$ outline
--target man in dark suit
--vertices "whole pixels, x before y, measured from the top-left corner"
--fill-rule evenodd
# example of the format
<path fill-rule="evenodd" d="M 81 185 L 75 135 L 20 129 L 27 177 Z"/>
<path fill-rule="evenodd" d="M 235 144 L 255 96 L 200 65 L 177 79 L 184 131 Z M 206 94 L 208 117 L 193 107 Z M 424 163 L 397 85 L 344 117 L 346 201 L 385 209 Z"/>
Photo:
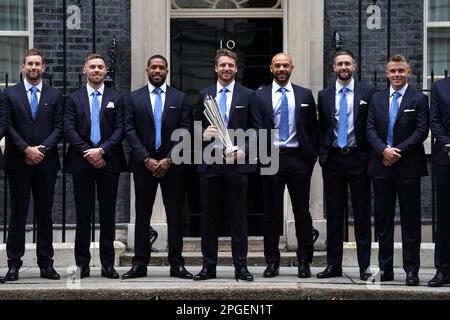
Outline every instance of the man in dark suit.
<path fill-rule="evenodd" d="M 433 148 L 433 160 L 436 166 L 437 208 L 437 226 L 435 250 L 435 266 L 437 270 L 436 275 L 427 283 L 431 287 L 439 287 L 450 283 L 450 198 L 449 194 L 450 186 L 450 89 L 450 77 L 436 82 L 432 88 L 431 96 L 430 119 L 430 123 L 431 131 L 436 139 Z"/>
<path fill-rule="evenodd" d="M 37 225 L 37 262 L 40 269 L 40 277 L 55 280 L 61 278 L 53 267 L 53 258 L 54 252 L 52 242 L 53 231 L 52 212 L 53 198 L 57 172 L 60 168 L 60 163 L 57 147 L 62 135 L 63 125 L 63 103 L 60 93 L 55 89 L 42 83 L 42 75 L 45 69 L 45 63 L 42 54 L 36 49 L 31 49 L 25 53 L 22 69 L 25 79 L 16 85 L 8 88 L 4 91 L 5 102 L 10 124 L 6 138 L 6 144 L 5 155 L 7 172 L 10 184 L 11 212 L 7 241 L 8 271 L 5 278 L 8 282 L 18 280 L 19 270 L 23 264 L 21 259 L 25 250 L 25 228 L 31 193 L 33 191 L 34 215 Z"/>
<path fill-rule="evenodd" d="M 370 179 L 367 173 L 368 158 L 370 149 L 365 134 L 369 104 L 375 89 L 353 79 L 353 74 L 356 69 L 356 65 L 353 53 L 349 51 L 341 51 L 335 54 L 333 69 L 337 77 L 336 83 L 319 92 L 318 100 L 319 118 L 319 161 L 322 167 L 327 218 L 327 266 L 325 270 L 317 274 L 317 278 L 326 278 L 342 276 L 344 210 L 348 201 L 347 192 L 348 187 L 350 188 L 353 212 L 358 262 L 360 270 L 360 279 L 366 281 L 371 275 L 368 269 L 370 265 L 371 243 L 370 198 Z"/>
<path fill-rule="evenodd" d="M 294 84 L 289 80 L 294 68 L 291 56 L 285 53 L 279 53 L 273 57 L 270 67 L 274 80 L 272 84 L 256 92 L 256 99 L 255 103 L 261 115 L 262 121 L 262 128 L 268 130 L 278 129 L 276 141 L 268 147 L 274 152 L 279 152 L 279 170 L 275 175 L 261 175 L 265 208 L 264 213 L 264 253 L 267 266 L 263 274 L 264 277 L 276 277 L 279 273 L 280 256 L 279 245 L 279 239 L 283 229 L 283 208 L 284 192 L 287 185 L 290 194 L 295 221 L 297 243 L 298 277 L 307 278 L 311 276 L 310 266 L 313 256 L 312 220 L 309 208 L 310 182 L 315 162 L 317 158 L 318 141 L 316 105 L 311 90 Z"/>
<path fill-rule="evenodd" d="M 75 259 L 82 279 L 91 275 L 89 265 L 91 257 L 90 250 L 91 219 L 95 213 L 95 193 L 97 188 L 100 224 L 100 260 L 102 265 L 101 276 L 106 278 L 117 279 L 119 275 L 114 268 L 115 253 L 114 249 L 115 229 L 115 212 L 119 178 L 121 172 L 126 170 L 126 161 L 122 145 L 125 136 L 124 127 L 124 106 L 121 94 L 112 90 L 105 86 L 104 81 L 107 71 L 104 57 L 99 54 L 89 54 L 85 60 L 83 72 L 87 79 L 87 84 L 69 96 L 66 107 L 64 129 L 69 148 L 65 160 L 65 171 L 72 174 L 73 181 L 77 220 L 75 246 Z"/>
<path fill-rule="evenodd" d="M 256 164 L 252 165 L 247 158 L 250 146 L 248 140 L 245 146 L 241 145 L 238 150 L 226 157 L 225 161 L 216 161 L 208 166 L 204 161 L 198 168 L 200 183 L 202 220 L 201 224 L 203 267 L 193 280 L 204 280 L 216 278 L 216 271 L 218 248 L 218 212 L 225 212 L 230 218 L 233 263 L 235 268 L 235 278 L 247 281 L 253 281 L 253 275 L 247 270 L 247 254 L 248 248 L 247 231 L 247 199 L 248 173 L 256 170 Z M 199 93 L 198 110 L 204 111 L 204 100 L 207 95 L 217 99 L 225 126 L 229 129 L 241 129 L 245 131 L 249 129 L 260 129 L 260 120 L 258 112 L 251 103 L 253 95 L 253 91 L 236 82 L 235 78 L 238 70 L 237 61 L 237 54 L 225 48 L 217 51 L 215 59 L 215 71 L 219 80 L 214 86 L 204 89 Z M 204 117 L 203 122 L 204 131 L 203 136 L 205 141 L 217 138 L 219 134 L 217 127 L 211 124 Z M 220 156 L 223 151 L 219 147 L 216 152 L 220 153 L 218 159 L 223 160 Z M 252 143 L 257 143 L 253 139 Z"/>
<path fill-rule="evenodd" d="M 427 167 L 423 141 L 427 138 L 429 129 L 429 116 L 428 97 L 407 84 L 411 74 L 411 69 L 407 59 L 402 55 L 398 54 L 391 57 L 387 64 L 386 75 L 390 83 L 390 87 L 373 95 L 369 110 L 367 129 L 367 139 L 372 148 L 369 160 L 368 173 L 373 178 L 376 230 L 379 240 L 379 257 L 380 281 L 390 281 L 394 280 L 393 261 L 394 221 L 397 195 L 399 199 L 403 252 L 403 267 L 406 273 L 406 285 L 415 286 L 419 284 L 418 272 L 420 265 L 421 219 L 421 191 L 420 178 L 427 175 Z"/>
<path fill-rule="evenodd" d="M 168 259 L 171 266 L 169 276 L 192 280 L 192 274 L 185 269 L 185 262 L 182 256 L 183 243 L 182 213 L 184 196 L 182 178 L 182 166 L 173 164 L 171 158 L 171 154 L 176 142 L 172 141 L 172 133 L 178 129 L 189 129 L 190 123 L 190 111 L 185 94 L 167 85 L 165 81 L 168 73 L 168 61 L 161 55 L 154 55 L 149 59 L 146 70 L 149 81 L 147 85 L 140 89 L 131 93 L 127 104 L 126 135 L 131 148 L 130 169 L 133 173 L 135 185 L 136 205 L 135 253 L 131 270 L 123 275 L 123 279 L 143 277 L 147 276 L 147 266 L 150 261 L 151 248 L 150 243 L 150 222 L 158 185 L 161 186 L 163 200 L 166 212 L 168 229 Z"/>

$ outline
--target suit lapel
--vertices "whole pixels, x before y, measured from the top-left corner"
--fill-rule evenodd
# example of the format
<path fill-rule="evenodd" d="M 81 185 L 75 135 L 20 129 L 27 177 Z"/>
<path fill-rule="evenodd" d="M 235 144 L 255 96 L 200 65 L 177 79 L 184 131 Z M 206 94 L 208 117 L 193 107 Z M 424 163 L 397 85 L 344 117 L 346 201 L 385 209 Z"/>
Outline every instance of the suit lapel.
<path fill-rule="evenodd" d="M 359 83 L 355 81 L 354 84 L 354 91 L 353 112 L 353 116 L 354 126 L 356 126 L 357 118 L 358 120 L 358 115 L 360 107 L 361 96 L 361 92 Z"/>
<path fill-rule="evenodd" d="M 111 94 L 110 90 L 105 85 L 104 89 L 104 93 L 103 94 L 101 107 L 100 112 L 100 122 L 102 122 L 104 114 L 105 114 L 106 108 L 109 102 L 110 102 Z"/>
<path fill-rule="evenodd" d="M 43 108 L 45 108 L 47 104 L 47 100 L 48 90 L 47 86 L 43 85 L 42 87 L 42 91 L 40 97 L 35 121 L 37 121 L 39 117 L 42 112 Z"/>
<path fill-rule="evenodd" d="M 273 104 L 272 93 L 273 85 L 267 87 L 266 88 L 263 95 L 264 97 L 264 101 L 268 102 L 263 104 L 263 105 L 266 109 L 267 107 L 267 114 L 269 114 L 272 124 L 272 126 L 275 126 L 274 115 L 274 108 Z"/>
<path fill-rule="evenodd" d="M 232 99 L 230 107 L 229 115 L 228 120 L 228 124 L 232 123 L 231 122 L 232 117 L 235 111 L 237 102 L 240 94 L 239 85 L 236 83 L 233 90 Z"/>
<path fill-rule="evenodd" d="M 90 101 L 86 85 L 80 92 L 80 100 L 82 108 L 89 125 L 89 128 L 91 125 L 91 118 L 90 113 L 91 115 L 90 108 Z"/>
<path fill-rule="evenodd" d="M 32 121 L 33 121 L 32 112 L 31 114 L 31 109 L 27 94 L 24 82 L 22 82 L 20 87 L 18 87 L 18 96 L 19 96 L 22 103 L 22 105 L 25 109 L 31 120 Z"/>
<path fill-rule="evenodd" d="M 390 102 L 389 89 L 385 89 L 382 94 L 382 100 L 383 102 L 381 110 L 377 111 L 380 112 L 381 112 L 381 116 L 384 121 L 383 122 L 384 126 L 383 131 L 387 136 L 388 125 L 389 127 L 390 109 Z"/>
<path fill-rule="evenodd" d="M 162 118 L 162 129 L 164 126 L 165 119 L 170 108 L 173 105 L 172 100 L 172 95 L 170 94 L 171 88 L 168 86 L 166 86 L 165 99 L 163 111 Z"/>
<path fill-rule="evenodd" d="M 300 115 L 302 98 L 300 92 L 297 90 L 296 89 L 294 85 L 293 84 L 293 88 L 295 99 L 295 122 L 298 128 L 299 124 L 301 127 L 301 122 Z"/>
<path fill-rule="evenodd" d="M 151 120 L 152 124 L 154 121 L 153 111 L 151 103 L 150 94 L 148 87 L 149 86 L 145 86 L 142 90 L 141 95 L 142 93 L 142 98 L 144 101 L 145 108 L 146 108 L 148 113 L 149 113 Z"/>
<path fill-rule="evenodd" d="M 411 89 L 409 85 L 403 97 L 397 113 L 394 127 L 395 129 L 395 126 L 403 114 L 405 109 L 408 107 L 410 99 L 411 93 Z"/>

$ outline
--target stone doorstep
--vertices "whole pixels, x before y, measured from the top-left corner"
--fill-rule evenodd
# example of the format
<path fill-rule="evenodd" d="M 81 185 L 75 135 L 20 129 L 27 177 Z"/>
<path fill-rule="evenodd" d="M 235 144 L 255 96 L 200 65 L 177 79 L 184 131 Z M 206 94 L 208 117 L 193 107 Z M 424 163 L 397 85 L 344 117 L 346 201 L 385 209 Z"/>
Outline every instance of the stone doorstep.
<path fill-rule="evenodd" d="M 75 267 L 74 250 L 74 243 L 53 243 L 54 251 L 54 267 Z M 23 267 L 37 267 L 37 261 L 35 252 L 36 250 L 36 244 L 28 243 L 25 249 L 25 254 L 23 258 Z M 101 266 L 99 254 L 99 242 L 95 242 L 90 245 L 91 261 L 90 267 Z M 126 251 L 126 246 L 123 242 L 114 241 L 115 255 L 115 265 L 119 265 L 120 260 L 120 256 L 124 255 Z M 7 263 L 6 244 L 0 244 L 0 268 L 4 268 L 7 267 Z"/>
<path fill-rule="evenodd" d="M 55 253 L 54 258 L 54 267 L 66 267 L 75 266 L 74 255 L 74 243 L 55 243 L 54 246 Z M 114 245 L 116 254 L 115 265 L 119 266 L 131 266 L 132 262 L 133 253 L 127 251 L 126 245 L 120 242 L 116 241 Z M 428 268 L 434 268 L 434 244 L 428 243 L 421 244 L 421 267 Z M 344 245 L 343 267 L 352 267 L 357 266 L 356 244 L 351 242 Z M 23 259 L 25 267 L 36 267 L 35 244 L 26 244 L 26 252 Z M 265 263 L 263 251 L 249 251 L 248 256 L 248 266 L 264 266 Z M 202 256 L 200 251 L 192 252 L 187 251 L 183 253 L 186 261 L 186 265 L 202 265 Z M 297 263 L 296 253 L 281 250 L 281 266 L 295 266 Z M 168 265 L 167 256 L 167 252 L 161 251 L 162 252 L 152 254 L 151 265 L 160 266 L 164 266 Z M 91 243 L 91 266 L 101 266 L 99 256 L 99 242 Z M 326 267 L 326 251 L 315 251 L 312 266 L 321 267 Z M 394 267 L 402 267 L 402 247 L 401 243 L 394 243 Z M 219 265 L 232 265 L 232 258 L 230 250 L 226 251 L 220 251 L 218 255 Z M 0 267 L 7 267 L 6 244 L 0 244 Z M 371 265 L 376 266 L 378 263 L 378 243 L 372 243 Z"/>

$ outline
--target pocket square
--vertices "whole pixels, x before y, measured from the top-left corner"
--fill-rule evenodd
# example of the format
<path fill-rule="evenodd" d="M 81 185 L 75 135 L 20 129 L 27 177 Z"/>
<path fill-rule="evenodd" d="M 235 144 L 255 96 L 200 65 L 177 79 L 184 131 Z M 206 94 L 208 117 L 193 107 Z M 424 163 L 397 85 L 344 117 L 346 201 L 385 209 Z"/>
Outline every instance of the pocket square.
<path fill-rule="evenodd" d="M 417 110 L 413 109 L 405 109 L 404 112 L 414 112 Z"/>
<path fill-rule="evenodd" d="M 236 106 L 236 109 L 242 109 L 246 108 L 246 106 Z"/>
<path fill-rule="evenodd" d="M 170 109 L 177 109 L 180 107 L 174 106 L 170 106 Z"/>
<path fill-rule="evenodd" d="M 368 103 L 366 101 L 362 100 L 360 101 L 360 105 L 367 105 Z"/>
<path fill-rule="evenodd" d="M 109 109 L 114 109 L 115 107 L 115 106 L 113 102 L 109 102 L 106 108 Z"/>
<path fill-rule="evenodd" d="M 310 105 L 308 104 L 301 104 L 301 107 L 308 107 Z"/>

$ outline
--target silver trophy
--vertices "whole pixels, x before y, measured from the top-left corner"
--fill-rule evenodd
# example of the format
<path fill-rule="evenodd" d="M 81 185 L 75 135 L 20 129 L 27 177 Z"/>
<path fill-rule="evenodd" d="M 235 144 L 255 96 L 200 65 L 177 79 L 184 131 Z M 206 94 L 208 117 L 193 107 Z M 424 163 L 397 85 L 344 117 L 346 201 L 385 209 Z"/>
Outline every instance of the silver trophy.
<path fill-rule="evenodd" d="M 233 145 L 228 131 L 217 102 L 212 96 L 208 95 L 205 97 L 204 104 L 205 108 L 203 112 L 206 118 L 211 124 L 217 128 L 219 133 L 219 137 L 224 147 L 224 152 L 225 156 L 229 156 L 239 149 L 238 147 Z"/>

